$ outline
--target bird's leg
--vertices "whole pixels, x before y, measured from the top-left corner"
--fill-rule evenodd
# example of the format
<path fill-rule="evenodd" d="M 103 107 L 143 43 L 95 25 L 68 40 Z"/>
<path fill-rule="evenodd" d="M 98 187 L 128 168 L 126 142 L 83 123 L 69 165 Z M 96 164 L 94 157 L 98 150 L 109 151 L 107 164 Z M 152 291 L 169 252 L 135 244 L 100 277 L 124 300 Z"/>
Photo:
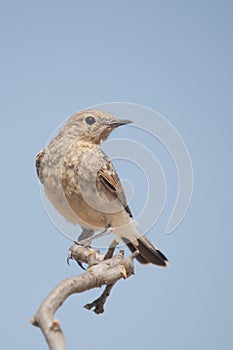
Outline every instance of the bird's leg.
<path fill-rule="evenodd" d="M 99 233 L 95 235 L 94 234 L 95 231 L 91 229 L 89 229 L 83 228 L 83 230 L 81 234 L 78 239 L 78 241 L 77 243 L 85 246 L 89 246 L 91 244 L 92 240 L 94 240 L 108 235 L 112 232 L 112 228 L 110 227 L 107 228 Z"/>
<path fill-rule="evenodd" d="M 74 243 L 82 245 L 85 247 L 90 247 L 92 240 L 108 235 L 112 232 L 112 229 L 109 225 L 109 227 L 102 231 L 98 234 L 94 235 L 95 231 L 91 229 L 83 228 L 82 227 L 82 231 L 79 237 L 77 242 Z M 108 251 L 105 256 L 105 260 L 109 258 L 113 255 L 115 248 L 118 243 L 117 239 L 116 241 L 115 239 L 112 244 L 110 246 Z M 83 269 L 85 270 L 85 269 L 82 264 L 78 261 L 77 260 L 78 265 Z M 69 261 L 68 259 L 68 263 L 69 265 Z"/>
<path fill-rule="evenodd" d="M 89 247 L 92 241 L 94 234 L 95 231 L 91 229 L 89 229 L 82 227 L 82 231 L 78 238 L 77 242 L 75 241 L 76 244 L 79 244 L 84 246 L 85 247 Z M 86 270 L 83 266 L 81 262 L 77 260 L 76 260 L 79 266 L 84 270 Z M 69 266 L 69 257 L 67 261 L 67 262 Z"/>
<path fill-rule="evenodd" d="M 107 228 L 94 236 L 93 239 L 94 240 L 108 235 L 112 233 L 112 229 L 113 228 L 109 227 Z"/>
<path fill-rule="evenodd" d="M 78 241 L 79 243 L 83 241 L 87 241 L 94 236 L 95 232 L 95 231 L 90 228 L 88 228 L 82 227 L 82 231 L 79 237 L 78 236 Z"/>

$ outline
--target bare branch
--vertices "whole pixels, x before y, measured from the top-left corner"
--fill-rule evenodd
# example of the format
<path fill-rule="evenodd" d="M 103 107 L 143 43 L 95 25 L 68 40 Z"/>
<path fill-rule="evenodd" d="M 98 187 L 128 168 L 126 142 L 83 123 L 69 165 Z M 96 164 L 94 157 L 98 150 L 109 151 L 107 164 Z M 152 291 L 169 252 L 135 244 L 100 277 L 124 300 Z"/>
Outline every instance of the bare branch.
<path fill-rule="evenodd" d="M 82 263 L 87 263 L 89 267 L 87 271 L 81 275 L 65 279 L 58 284 L 43 301 L 38 310 L 31 320 L 31 323 L 35 326 L 40 327 L 51 350 L 66 350 L 65 339 L 58 320 L 54 319 L 54 315 L 57 310 L 69 296 L 75 293 L 81 293 L 88 290 L 105 285 L 107 285 L 103 293 L 99 298 L 89 305 L 89 309 L 95 307 L 95 312 L 100 313 L 104 311 L 104 304 L 112 288 L 116 282 L 122 278 L 129 278 L 134 272 L 134 266 L 133 259 L 135 255 L 125 258 L 122 251 L 118 254 L 109 259 L 104 260 L 105 255 L 95 251 L 91 248 L 86 247 L 76 244 L 75 244 L 70 248 L 69 255 L 69 259 L 73 259 Z"/>

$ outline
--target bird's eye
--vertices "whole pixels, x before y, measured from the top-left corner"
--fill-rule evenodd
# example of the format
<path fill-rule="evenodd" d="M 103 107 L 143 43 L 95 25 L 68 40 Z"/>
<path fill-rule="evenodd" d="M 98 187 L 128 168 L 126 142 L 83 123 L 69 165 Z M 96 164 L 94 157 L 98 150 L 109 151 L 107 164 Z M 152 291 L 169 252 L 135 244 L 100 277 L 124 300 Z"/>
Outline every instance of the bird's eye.
<path fill-rule="evenodd" d="M 89 116 L 85 118 L 85 122 L 89 125 L 91 125 L 95 123 L 96 121 L 96 119 L 94 117 L 90 116 Z"/>

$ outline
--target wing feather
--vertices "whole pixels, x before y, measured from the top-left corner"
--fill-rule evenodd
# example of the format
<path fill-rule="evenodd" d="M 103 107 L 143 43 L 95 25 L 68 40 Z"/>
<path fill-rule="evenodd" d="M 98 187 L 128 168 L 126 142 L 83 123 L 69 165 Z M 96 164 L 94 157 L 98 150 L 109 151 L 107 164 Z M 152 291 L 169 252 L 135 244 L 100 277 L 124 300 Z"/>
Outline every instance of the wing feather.
<path fill-rule="evenodd" d="M 111 162 L 106 157 L 104 158 L 105 162 L 105 163 L 100 170 L 99 170 L 97 175 L 100 180 L 105 187 L 117 198 L 118 198 L 123 206 L 130 216 L 132 218 L 132 214 L 130 208 L 128 207 L 126 198 L 125 193 L 119 178 Z"/>
<path fill-rule="evenodd" d="M 44 150 L 42 149 L 41 151 L 37 153 L 36 158 L 36 169 L 37 175 L 39 179 L 41 182 L 42 183 L 43 183 L 43 179 L 42 179 L 40 166 L 41 164 L 41 160 L 44 155 Z"/>

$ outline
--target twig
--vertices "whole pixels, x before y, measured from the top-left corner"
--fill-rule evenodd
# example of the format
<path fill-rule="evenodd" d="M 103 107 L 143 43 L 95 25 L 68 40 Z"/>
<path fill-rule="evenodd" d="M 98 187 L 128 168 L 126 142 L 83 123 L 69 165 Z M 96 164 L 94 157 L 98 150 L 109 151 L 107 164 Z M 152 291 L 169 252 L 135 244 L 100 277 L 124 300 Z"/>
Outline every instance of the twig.
<path fill-rule="evenodd" d="M 114 240 L 111 244 L 107 252 L 104 257 L 104 261 L 105 260 L 112 258 L 113 255 L 116 247 L 119 243 L 117 239 L 114 239 Z"/>
<path fill-rule="evenodd" d="M 94 308 L 94 310 L 93 310 L 96 314 L 100 314 L 104 312 L 104 305 L 114 285 L 112 284 L 108 284 L 105 288 L 104 292 L 102 293 L 100 297 L 91 303 L 86 304 L 84 307 L 85 308 L 88 310 L 90 310 Z"/>
<path fill-rule="evenodd" d="M 84 306 L 87 310 L 91 310 L 93 308 L 95 309 L 93 310 L 96 314 L 100 314 L 104 312 L 104 305 L 106 301 L 109 296 L 112 289 L 114 285 L 112 284 L 110 284 L 106 286 L 104 292 L 102 293 L 100 297 L 91 303 L 89 303 Z M 115 239 L 111 244 L 107 252 L 104 257 L 104 261 L 105 260 L 112 258 L 113 255 L 116 247 L 118 244 L 119 243 L 117 239 Z"/>

